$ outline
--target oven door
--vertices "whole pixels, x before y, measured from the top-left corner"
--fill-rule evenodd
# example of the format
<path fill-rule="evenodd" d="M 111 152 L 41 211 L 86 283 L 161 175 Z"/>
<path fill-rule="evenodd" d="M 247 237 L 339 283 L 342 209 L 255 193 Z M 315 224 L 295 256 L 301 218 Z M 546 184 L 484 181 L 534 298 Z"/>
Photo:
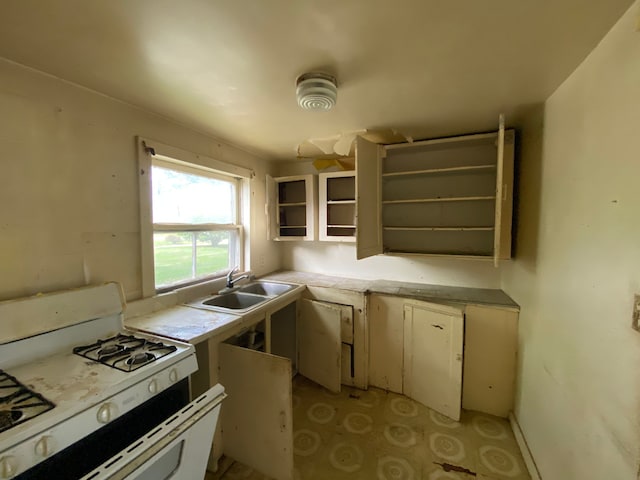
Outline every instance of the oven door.
<path fill-rule="evenodd" d="M 218 384 L 152 430 L 91 472 L 80 480 L 192 480 L 204 478 L 207 463 L 222 401 L 226 396 L 223 387 Z"/>

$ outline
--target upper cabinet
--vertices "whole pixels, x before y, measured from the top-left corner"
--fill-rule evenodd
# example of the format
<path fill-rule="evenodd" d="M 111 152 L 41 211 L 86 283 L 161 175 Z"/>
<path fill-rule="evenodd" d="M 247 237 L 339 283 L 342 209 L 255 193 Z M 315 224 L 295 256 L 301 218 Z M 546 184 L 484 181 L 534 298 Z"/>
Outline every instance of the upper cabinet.
<path fill-rule="evenodd" d="M 355 242 L 356 238 L 356 221 L 355 217 L 356 202 L 355 171 L 323 173 L 318 175 L 319 185 L 319 240 L 324 241 L 332 241 Z"/>
<path fill-rule="evenodd" d="M 275 178 L 267 177 L 267 206 L 269 222 L 269 238 L 273 240 L 315 240 L 316 223 L 317 223 L 315 206 L 316 192 L 315 175 L 299 175 L 295 176 L 279 177 Z"/>
<path fill-rule="evenodd" d="M 358 259 L 379 253 L 435 254 L 487 258 L 497 260 L 511 258 L 511 225 L 513 192 L 514 130 L 505 130 L 501 119 L 499 130 L 491 133 L 470 135 L 383 146 L 381 152 L 360 138 L 356 151 L 357 179 Z"/>

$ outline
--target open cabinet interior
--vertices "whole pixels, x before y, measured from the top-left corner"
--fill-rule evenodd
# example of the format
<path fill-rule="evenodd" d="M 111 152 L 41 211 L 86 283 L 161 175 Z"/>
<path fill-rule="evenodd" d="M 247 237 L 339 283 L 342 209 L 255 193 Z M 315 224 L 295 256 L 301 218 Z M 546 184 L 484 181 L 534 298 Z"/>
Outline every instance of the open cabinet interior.
<path fill-rule="evenodd" d="M 355 171 L 319 173 L 319 236 L 322 241 L 339 241 L 354 242 L 356 238 L 356 202 Z"/>
<path fill-rule="evenodd" d="M 381 146 L 370 143 L 360 137 L 356 138 L 356 206 L 357 232 L 356 257 L 360 259 L 383 253 L 460 256 L 498 260 L 511 258 L 511 238 L 515 131 L 504 129 L 504 119 L 501 115 L 498 130 L 490 133 L 476 134 Z"/>
<path fill-rule="evenodd" d="M 317 220 L 316 205 L 316 181 L 313 175 L 298 175 L 296 176 L 280 177 L 274 178 L 267 176 L 267 209 L 269 220 L 269 238 L 273 240 L 314 240 Z"/>

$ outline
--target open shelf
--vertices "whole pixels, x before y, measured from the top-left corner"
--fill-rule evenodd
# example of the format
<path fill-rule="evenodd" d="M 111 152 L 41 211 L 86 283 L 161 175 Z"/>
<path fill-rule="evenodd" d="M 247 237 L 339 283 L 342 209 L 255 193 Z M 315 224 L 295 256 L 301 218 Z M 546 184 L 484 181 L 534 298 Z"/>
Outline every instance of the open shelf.
<path fill-rule="evenodd" d="M 381 174 L 383 178 L 387 178 L 399 176 L 418 175 L 429 175 L 446 174 L 465 173 L 477 171 L 493 170 L 497 169 L 495 164 L 490 164 L 488 165 L 467 166 L 443 168 L 437 168 L 422 170 L 415 170 L 395 172 L 385 173 Z"/>
<path fill-rule="evenodd" d="M 386 200 L 381 203 L 385 204 L 392 204 L 415 203 L 445 202 L 477 201 L 495 200 L 495 196 L 479 196 L 477 197 L 460 197 L 438 198 L 424 198 L 418 199 L 396 200 Z"/>
<path fill-rule="evenodd" d="M 393 227 L 387 226 L 389 227 L 383 227 L 383 230 L 394 231 L 493 231 L 495 227 Z"/>

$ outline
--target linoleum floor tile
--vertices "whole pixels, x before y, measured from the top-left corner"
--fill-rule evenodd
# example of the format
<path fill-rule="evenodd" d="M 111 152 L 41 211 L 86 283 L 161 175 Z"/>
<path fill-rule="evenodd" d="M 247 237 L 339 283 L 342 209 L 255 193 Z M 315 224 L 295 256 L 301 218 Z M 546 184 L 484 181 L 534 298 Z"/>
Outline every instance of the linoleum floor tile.
<path fill-rule="evenodd" d="M 333 393 L 298 375 L 293 381 L 294 459 L 296 480 L 464 480 L 530 480 L 508 422 L 504 419 L 476 412 L 464 411 L 458 423 L 402 395 L 373 388 L 366 391 L 344 386 L 339 394 Z M 226 480 L 245 478 L 252 480 L 269 480 L 241 464 L 235 464 L 219 478 Z"/>

